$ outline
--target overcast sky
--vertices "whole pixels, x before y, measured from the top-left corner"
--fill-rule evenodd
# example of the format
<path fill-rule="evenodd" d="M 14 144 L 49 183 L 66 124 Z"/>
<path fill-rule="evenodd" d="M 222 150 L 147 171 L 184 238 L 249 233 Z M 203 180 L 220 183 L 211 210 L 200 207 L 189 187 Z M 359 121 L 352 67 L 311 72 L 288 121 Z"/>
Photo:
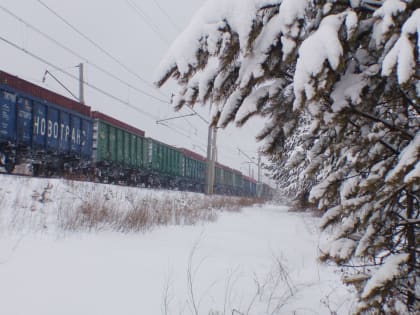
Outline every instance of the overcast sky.
<path fill-rule="evenodd" d="M 167 122 L 168 127 L 155 124 L 157 120 L 191 113 L 186 109 L 176 114 L 169 102 L 170 91 L 177 87 L 172 83 L 160 90 L 153 87 L 154 71 L 165 54 L 171 43 L 188 24 L 193 15 L 205 1 L 201 0 L 119 0 L 80 0 L 64 1 L 42 0 L 0 0 L 0 58 L 0 69 L 71 97 L 52 77 L 47 76 L 45 83 L 41 82 L 46 68 L 78 96 L 78 82 L 19 49 L 24 49 L 75 76 L 79 75 L 75 65 L 85 62 L 85 81 L 130 104 L 126 105 L 87 87 L 85 91 L 86 104 L 97 110 L 108 114 L 146 131 L 146 135 L 176 146 L 189 148 L 205 156 L 207 137 L 207 125 L 197 117 L 183 118 Z M 248 169 L 247 159 L 238 153 L 238 147 L 250 156 L 255 157 L 259 145 L 254 140 L 254 136 L 263 126 L 262 120 L 254 119 L 249 125 L 239 129 L 232 127 L 218 133 L 218 160 L 223 163 L 247 173 Z M 42 3 L 57 13 L 118 61 L 112 59 L 72 29 L 45 7 Z M 209 112 L 208 108 L 196 108 L 203 116 L 208 117 Z M 118 77 L 119 81 L 101 72 L 98 67 Z M 7 40 L 21 48 L 12 47 L 3 40 Z M 74 53 L 67 51 L 58 45 L 70 48 Z M 47 39 L 45 35 L 49 36 L 60 44 Z M 32 28 L 42 31 L 43 35 Z M 138 111 L 129 106 L 134 106 Z"/>

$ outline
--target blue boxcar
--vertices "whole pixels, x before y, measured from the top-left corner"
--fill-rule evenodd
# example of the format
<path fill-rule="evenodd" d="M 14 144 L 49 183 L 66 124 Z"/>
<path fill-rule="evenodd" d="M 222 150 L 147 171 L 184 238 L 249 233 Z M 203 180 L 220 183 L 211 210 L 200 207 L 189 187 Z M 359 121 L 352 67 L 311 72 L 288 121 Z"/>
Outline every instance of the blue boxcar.
<path fill-rule="evenodd" d="M 92 152 L 92 139 L 93 125 L 90 116 L 90 108 L 20 79 L 0 72 L 0 154 L 3 150 L 3 155 L 13 150 L 18 159 L 21 151 L 29 151 L 31 155 L 42 153 L 69 159 L 90 159 Z"/>
<path fill-rule="evenodd" d="M 34 149 L 47 151 L 62 155 L 73 155 L 88 158 L 91 156 L 92 148 L 92 122 L 90 118 L 82 116 L 79 114 L 70 112 L 55 105 L 48 103 L 41 103 L 37 101 L 24 98 L 28 104 L 28 108 L 33 111 L 28 113 L 27 118 L 22 120 L 27 120 L 26 127 L 22 129 L 22 133 L 30 133 L 32 129 L 32 141 L 29 141 Z M 18 119 L 18 125 L 20 120 L 19 114 Z"/>

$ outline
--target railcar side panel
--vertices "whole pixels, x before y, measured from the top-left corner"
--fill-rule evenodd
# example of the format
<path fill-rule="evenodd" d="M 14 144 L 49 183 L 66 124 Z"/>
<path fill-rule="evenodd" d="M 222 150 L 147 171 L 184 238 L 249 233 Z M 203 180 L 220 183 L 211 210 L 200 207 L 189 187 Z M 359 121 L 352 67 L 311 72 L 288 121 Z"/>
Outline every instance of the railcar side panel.
<path fill-rule="evenodd" d="M 179 167 L 181 159 L 180 160 L 181 153 L 176 149 L 170 146 L 150 138 L 146 139 L 148 144 L 147 148 L 148 152 L 147 154 L 148 168 L 163 175 L 182 176 L 182 169 Z"/>
<path fill-rule="evenodd" d="M 145 147 L 144 142 L 145 144 L 144 138 L 138 137 L 136 137 L 137 147 L 137 167 L 142 168 L 145 166 L 144 161 L 144 155 Z"/>
<path fill-rule="evenodd" d="M 116 137 L 117 155 L 117 162 L 123 164 L 124 160 L 124 134 L 122 130 L 121 129 L 117 129 L 116 131 L 117 139 Z"/>
<path fill-rule="evenodd" d="M 33 132 L 32 123 L 32 105 L 30 100 L 25 98 L 19 97 L 17 102 L 18 106 L 18 111 L 17 134 L 17 141 L 18 145 L 29 147 L 32 142 L 32 130 Z"/>
<path fill-rule="evenodd" d="M 109 161 L 116 162 L 117 160 L 117 149 L 118 151 L 117 144 L 117 130 L 115 127 L 109 126 L 108 125 L 109 139 L 109 158 L 108 156 Z"/>
<path fill-rule="evenodd" d="M 46 130 L 47 136 L 47 149 L 54 152 L 59 150 L 59 111 L 56 109 L 51 107 L 47 109 L 47 132 Z"/>
<path fill-rule="evenodd" d="M 97 129 L 96 140 L 95 138 L 96 144 L 96 153 L 94 157 L 94 161 L 96 162 L 103 161 L 109 159 L 110 154 L 109 149 L 109 134 L 108 125 L 107 125 L 100 121 L 95 121 L 95 128 Z"/>
<path fill-rule="evenodd" d="M 71 115 L 71 120 L 70 118 L 71 124 L 71 151 L 73 153 L 79 153 L 81 150 L 81 124 L 81 120 L 78 116 Z"/>
<path fill-rule="evenodd" d="M 100 118 L 95 120 L 95 123 L 98 124 L 98 132 L 96 162 L 106 161 L 118 164 L 125 167 L 130 167 L 139 169 L 143 167 L 143 139 L 144 139 L 136 129 L 132 127 L 132 132 L 109 124 L 108 121 L 102 121 L 103 116 L 108 120 L 112 120 L 112 122 L 119 122 L 124 127 L 122 123 L 100 113 Z"/>
<path fill-rule="evenodd" d="M 223 177 L 224 173 L 223 175 L 223 169 L 219 168 L 221 167 L 215 166 L 215 184 L 222 185 L 224 180 Z"/>
<path fill-rule="evenodd" d="M 186 172 L 185 163 L 185 162 L 187 158 L 184 154 L 180 154 L 179 165 L 180 163 L 180 176 L 184 177 Z"/>
<path fill-rule="evenodd" d="M 46 136 L 47 113 L 47 108 L 45 105 L 35 102 L 33 105 L 33 145 L 35 149 L 41 150 L 45 148 L 46 144 L 46 139 L 45 134 Z"/>
<path fill-rule="evenodd" d="M 190 178 L 192 177 L 191 166 L 191 161 L 193 160 L 189 159 L 191 158 L 185 157 L 185 169 L 184 176 Z"/>
<path fill-rule="evenodd" d="M 238 172 L 237 173 L 235 172 L 233 177 L 234 181 L 233 186 L 237 189 L 242 189 L 243 185 L 242 178 L 242 174 Z"/>
<path fill-rule="evenodd" d="M 123 132 L 124 141 L 123 145 L 124 149 L 124 157 L 123 162 L 126 166 L 127 165 L 131 166 L 131 149 L 130 134 L 126 132 Z"/>
<path fill-rule="evenodd" d="M 59 152 L 64 154 L 70 152 L 71 139 L 70 134 L 71 134 L 70 125 L 70 114 L 62 111 L 60 114 L 60 133 L 59 148 Z"/>
<path fill-rule="evenodd" d="M 166 166 L 165 171 L 166 173 L 172 175 L 176 175 L 177 173 L 175 169 L 173 168 L 175 156 L 174 151 L 172 148 L 165 146 L 164 147 L 164 154 L 165 164 Z"/>
<path fill-rule="evenodd" d="M 15 103 L 9 99 L 2 97 L 0 107 L 0 138 L 2 142 L 8 142 L 6 141 L 15 142 L 16 138 L 16 120 L 14 119 L 16 116 L 16 107 Z"/>
<path fill-rule="evenodd" d="M 179 162 L 182 166 L 181 167 L 181 174 L 185 177 L 194 181 L 203 183 L 206 175 L 206 159 L 202 156 L 194 152 L 184 148 L 180 150 L 182 151 L 181 158 Z"/>
<path fill-rule="evenodd" d="M 79 114 L 70 112 L 67 108 L 62 108 L 58 105 L 45 102 L 45 100 L 40 100 L 24 93 L 3 87 L 0 93 L 0 136 L 2 142 L 9 141 L 18 148 L 24 147 L 32 150 L 32 152 L 44 152 L 44 155 L 48 152 L 54 155 L 71 155 L 75 157 L 89 157 L 91 152 L 92 123 L 89 117 L 85 117 Z"/>
<path fill-rule="evenodd" d="M 91 155 L 93 143 L 93 127 L 92 122 L 84 119 L 82 121 L 82 133 L 81 152 L 81 156 L 85 158 L 89 158 Z"/>
<path fill-rule="evenodd" d="M 132 134 L 128 134 L 130 145 L 130 158 L 131 164 L 133 167 L 137 167 L 138 163 L 137 162 L 137 147 L 136 136 Z"/>

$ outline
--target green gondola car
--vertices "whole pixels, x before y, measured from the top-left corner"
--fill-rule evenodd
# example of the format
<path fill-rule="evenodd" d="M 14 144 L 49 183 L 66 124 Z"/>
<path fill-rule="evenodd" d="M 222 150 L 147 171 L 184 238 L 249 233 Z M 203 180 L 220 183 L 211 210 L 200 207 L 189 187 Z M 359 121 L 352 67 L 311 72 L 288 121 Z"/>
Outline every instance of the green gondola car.
<path fill-rule="evenodd" d="M 98 177 L 104 177 L 108 179 L 115 179 L 134 182 L 140 181 L 145 158 L 145 144 L 144 131 L 140 130 L 99 112 L 92 112 L 94 123 L 93 160 L 100 173 Z"/>
<path fill-rule="evenodd" d="M 184 190 L 190 190 L 200 192 L 204 192 L 206 173 L 206 158 L 194 152 L 184 148 L 181 149 L 181 151 L 184 157 L 183 174 L 183 180 L 181 181 L 180 188 Z"/>
<path fill-rule="evenodd" d="M 176 148 L 151 138 L 146 138 L 146 142 L 145 146 L 146 150 L 145 159 L 145 170 L 148 174 L 148 183 L 152 186 L 160 186 L 170 188 L 176 188 L 179 180 L 183 175 L 183 170 L 182 166 L 184 162 L 184 155 Z"/>
<path fill-rule="evenodd" d="M 234 188 L 234 170 L 231 169 L 221 164 L 217 163 L 215 167 L 215 176 L 214 189 L 215 193 L 222 194 L 233 194 Z"/>

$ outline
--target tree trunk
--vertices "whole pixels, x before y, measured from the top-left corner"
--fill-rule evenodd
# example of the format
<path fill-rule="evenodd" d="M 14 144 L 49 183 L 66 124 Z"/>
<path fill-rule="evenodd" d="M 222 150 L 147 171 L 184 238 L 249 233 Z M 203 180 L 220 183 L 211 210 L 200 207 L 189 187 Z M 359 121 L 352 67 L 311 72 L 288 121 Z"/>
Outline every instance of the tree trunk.
<path fill-rule="evenodd" d="M 408 253 L 410 254 L 409 261 L 409 281 L 407 299 L 407 305 L 409 309 L 412 309 L 416 299 L 415 293 L 416 287 L 416 242 L 416 237 L 415 232 L 416 224 L 408 224 L 406 234 L 407 239 Z M 410 191 L 407 191 L 407 220 L 413 219 L 414 211 L 414 199 Z"/>

